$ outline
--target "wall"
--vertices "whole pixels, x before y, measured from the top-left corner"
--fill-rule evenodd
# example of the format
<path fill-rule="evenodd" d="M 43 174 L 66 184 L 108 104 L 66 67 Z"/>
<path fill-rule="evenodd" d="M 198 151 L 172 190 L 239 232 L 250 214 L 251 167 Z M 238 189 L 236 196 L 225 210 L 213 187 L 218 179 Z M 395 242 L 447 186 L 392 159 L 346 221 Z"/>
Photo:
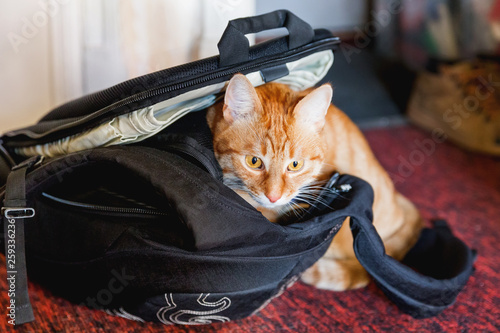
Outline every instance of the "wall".
<path fill-rule="evenodd" d="M 0 0 L 0 94 L 0 133 L 33 124 L 53 107 L 88 93 L 103 89 L 130 78 L 216 54 L 216 45 L 229 19 L 253 15 L 255 8 L 254 0 L 87 0 L 52 0 L 22 1 Z"/>
<path fill-rule="evenodd" d="M 15 1 L 1 0 L 0 5 L 0 12 L 2 16 L 0 23 L 0 99 L 1 103 L 0 110 L 0 132 L 30 124 L 52 106 L 54 97 L 51 89 L 51 62 L 49 44 L 50 27 L 47 22 L 43 23 L 42 15 L 38 14 L 41 9 L 37 1 Z M 38 26 L 33 23 L 33 17 L 40 19 Z"/>
<path fill-rule="evenodd" d="M 357 25 L 364 23 L 367 17 L 368 1 L 364 0 L 309 0 L 305 1 L 297 0 L 293 1 L 285 0 L 256 0 L 256 13 L 259 14 L 268 12 L 279 9 L 288 9 L 307 22 L 314 28 L 323 28 L 338 31 L 346 31 L 350 30 Z"/>

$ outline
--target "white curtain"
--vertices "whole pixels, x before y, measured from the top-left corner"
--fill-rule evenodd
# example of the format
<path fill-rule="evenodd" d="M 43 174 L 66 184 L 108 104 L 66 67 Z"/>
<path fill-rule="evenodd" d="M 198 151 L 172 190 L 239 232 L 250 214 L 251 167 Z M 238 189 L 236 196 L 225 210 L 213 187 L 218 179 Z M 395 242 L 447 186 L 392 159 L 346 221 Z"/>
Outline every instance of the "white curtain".
<path fill-rule="evenodd" d="M 122 50 L 125 60 L 128 76 L 133 77 L 191 61 L 197 58 L 197 46 L 201 37 L 203 17 L 201 0 L 176 1 L 152 0 L 147 1 L 139 0 L 121 0 L 119 8 Z"/>
<path fill-rule="evenodd" d="M 85 7 L 84 44 L 85 81 L 84 85 L 86 93 L 104 88 L 112 84 L 131 78 L 217 54 L 216 45 L 229 20 L 234 18 L 254 15 L 254 0 L 147 0 L 88 0 L 82 3 Z"/>
<path fill-rule="evenodd" d="M 0 97 L 3 103 L 0 113 L 0 133 L 32 124 L 52 108 L 85 94 L 106 88 L 130 78 L 216 54 L 216 45 L 228 21 L 234 18 L 253 15 L 255 11 L 255 0 L 44 0 L 40 1 L 0 1 L 0 12 L 4 14 L 0 24 L 0 34 L 5 37 L 0 40 L 0 53 L 2 57 L 0 64 Z"/>

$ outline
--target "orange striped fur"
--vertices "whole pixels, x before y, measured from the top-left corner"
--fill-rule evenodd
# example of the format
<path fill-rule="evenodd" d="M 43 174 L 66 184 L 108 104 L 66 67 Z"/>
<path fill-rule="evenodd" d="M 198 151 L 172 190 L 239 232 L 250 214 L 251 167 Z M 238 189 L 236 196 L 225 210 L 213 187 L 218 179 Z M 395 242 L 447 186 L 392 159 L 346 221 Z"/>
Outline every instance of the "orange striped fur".
<path fill-rule="evenodd" d="M 330 104 L 333 89 L 328 85 L 296 93 L 285 85 L 271 82 L 255 89 L 244 75 L 235 75 L 228 85 L 224 100 L 210 108 L 207 115 L 207 120 L 213 134 L 215 154 L 223 170 L 225 183 L 250 203 L 272 222 L 279 221 L 283 216 L 300 213 L 302 207 L 291 201 L 295 197 L 304 199 L 314 204 L 313 199 L 322 183 L 335 172 L 352 174 L 369 182 L 374 189 L 374 224 L 384 242 L 388 254 L 400 260 L 416 241 L 421 227 L 420 215 L 412 203 L 396 191 L 388 175 L 375 158 L 362 134 L 353 122 L 341 110 Z M 320 288 L 339 290 L 363 287 L 369 282 L 368 276 L 355 257 L 352 246 L 352 238 L 348 223 L 344 223 L 324 257 L 304 273 L 302 280 Z"/>

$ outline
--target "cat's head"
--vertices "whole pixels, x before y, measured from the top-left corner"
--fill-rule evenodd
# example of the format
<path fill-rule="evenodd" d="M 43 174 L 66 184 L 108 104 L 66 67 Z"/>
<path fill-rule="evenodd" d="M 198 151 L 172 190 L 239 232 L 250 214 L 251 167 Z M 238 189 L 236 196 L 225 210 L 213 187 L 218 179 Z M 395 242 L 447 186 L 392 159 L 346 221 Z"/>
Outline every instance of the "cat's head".
<path fill-rule="evenodd" d="M 223 171 L 225 184 L 241 193 L 245 192 L 260 206 L 270 209 L 281 209 L 286 206 L 290 206 L 293 199 L 302 196 L 306 201 L 311 191 L 307 191 L 307 186 L 313 186 L 323 164 L 325 146 L 321 136 L 325 121 L 325 116 L 330 105 L 332 94 L 331 85 L 324 85 L 314 90 L 306 92 L 295 92 L 285 85 L 273 83 L 254 88 L 244 75 L 238 74 L 231 79 L 227 88 L 222 109 L 214 107 L 209 113 L 208 120 L 214 136 L 214 151 Z"/>

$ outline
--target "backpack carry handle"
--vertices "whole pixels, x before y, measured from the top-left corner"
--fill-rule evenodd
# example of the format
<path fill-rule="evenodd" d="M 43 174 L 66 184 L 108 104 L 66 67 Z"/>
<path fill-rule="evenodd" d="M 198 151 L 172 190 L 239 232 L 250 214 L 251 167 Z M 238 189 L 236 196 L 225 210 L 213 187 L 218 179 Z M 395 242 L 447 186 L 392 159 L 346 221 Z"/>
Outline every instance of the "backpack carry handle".
<path fill-rule="evenodd" d="M 314 31 L 310 25 L 296 16 L 288 10 L 279 10 L 258 16 L 230 20 L 218 44 L 220 59 L 219 67 L 224 67 L 247 61 L 249 60 L 249 42 L 244 34 L 255 33 L 267 30 L 284 27 L 288 30 L 288 46 L 289 50 L 302 46 L 311 42 L 314 36 Z"/>

